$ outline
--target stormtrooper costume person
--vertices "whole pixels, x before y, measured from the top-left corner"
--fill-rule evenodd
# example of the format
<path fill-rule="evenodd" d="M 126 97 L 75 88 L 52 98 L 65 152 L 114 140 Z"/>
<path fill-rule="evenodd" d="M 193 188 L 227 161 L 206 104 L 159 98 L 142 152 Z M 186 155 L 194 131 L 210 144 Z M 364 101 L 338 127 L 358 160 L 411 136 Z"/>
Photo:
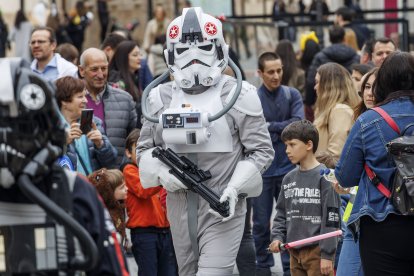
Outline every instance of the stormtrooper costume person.
<path fill-rule="evenodd" d="M 0 59 L 0 70 L 2 77 L 0 85 L 0 275 L 75 275 L 79 275 L 78 271 L 85 271 L 87 275 L 129 275 L 109 214 L 105 209 L 94 187 L 83 178 L 60 167 L 56 161 L 63 151 L 66 139 L 64 126 L 61 122 L 52 84 L 47 82 L 32 72 L 22 59 L 16 58 Z"/>
<path fill-rule="evenodd" d="M 228 46 L 224 41 L 221 22 L 215 18 L 206 14 L 199 8 L 188 8 L 183 10 L 182 15 L 173 20 L 168 27 L 166 37 L 167 48 L 164 52 L 169 69 L 175 81 L 157 86 L 146 97 L 148 90 L 143 92 L 143 114 L 146 118 L 137 145 L 137 159 L 139 165 L 141 182 L 144 187 L 164 186 L 168 192 L 167 201 L 167 213 L 171 228 L 180 275 L 223 276 L 232 274 L 244 227 L 247 200 L 239 195 L 258 196 L 262 189 L 261 173 L 267 169 L 274 156 L 270 138 L 262 112 L 261 104 L 256 92 L 256 88 L 246 82 L 241 83 L 241 78 L 237 80 L 222 73 L 229 63 L 236 72 L 238 70 L 228 57 Z M 228 201 L 230 208 L 229 216 L 224 218 L 211 211 L 208 202 L 191 191 L 175 177 L 169 173 L 169 168 L 156 158 L 151 157 L 154 147 L 170 148 L 180 155 L 184 155 L 197 164 L 199 169 L 211 171 L 212 178 L 203 183 L 218 194 L 221 202 Z"/>

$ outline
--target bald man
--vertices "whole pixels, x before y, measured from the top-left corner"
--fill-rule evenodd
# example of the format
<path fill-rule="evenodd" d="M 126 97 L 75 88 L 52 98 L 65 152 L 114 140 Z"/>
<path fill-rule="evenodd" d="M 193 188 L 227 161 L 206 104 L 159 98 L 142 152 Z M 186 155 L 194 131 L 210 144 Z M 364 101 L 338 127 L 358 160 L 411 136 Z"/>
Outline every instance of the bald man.
<path fill-rule="evenodd" d="M 100 118 L 104 123 L 104 128 L 107 136 L 112 144 L 118 150 L 117 165 L 120 166 L 122 162 L 124 154 L 125 139 L 131 131 L 135 128 L 137 119 L 135 104 L 131 95 L 124 91 L 113 87 L 107 84 L 108 68 L 108 62 L 106 54 L 103 51 L 96 48 L 89 48 L 83 52 L 80 58 L 79 72 L 81 77 L 84 78 L 87 91 L 87 100 L 88 98 L 87 108 L 94 109 L 94 115 Z"/>

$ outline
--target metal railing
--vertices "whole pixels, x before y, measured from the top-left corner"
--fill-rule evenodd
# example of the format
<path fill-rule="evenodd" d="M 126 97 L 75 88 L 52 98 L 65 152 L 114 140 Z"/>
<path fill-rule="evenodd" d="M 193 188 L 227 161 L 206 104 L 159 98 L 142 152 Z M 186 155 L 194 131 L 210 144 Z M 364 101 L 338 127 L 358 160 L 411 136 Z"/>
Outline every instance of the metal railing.
<path fill-rule="evenodd" d="M 277 31 L 279 27 L 288 28 L 314 27 L 318 28 L 330 26 L 335 23 L 332 21 L 323 21 L 319 22 L 315 21 L 305 22 L 286 22 L 282 21 L 276 22 L 260 22 L 237 19 L 231 19 L 226 20 L 223 24 L 226 31 L 226 36 L 230 38 L 230 46 L 238 53 L 240 53 L 240 48 L 241 38 L 243 38 L 242 32 L 247 32 L 247 29 L 253 29 L 254 46 L 253 48 L 257 57 L 263 44 L 267 43 L 272 40 L 275 46 L 277 42 Z M 396 23 L 401 24 L 402 28 L 400 49 L 404 51 L 409 51 L 409 20 L 402 18 L 395 19 L 371 19 L 351 22 L 354 24 L 365 24 L 369 25 L 388 24 L 394 24 Z M 251 44 L 249 40 L 247 45 L 250 49 Z"/>
<path fill-rule="evenodd" d="M 414 8 L 405 7 L 407 8 L 395 9 L 380 9 L 362 10 L 358 13 L 365 15 L 366 14 L 378 14 L 395 13 L 399 12 L 403 13 L 410 12 L 414 12 Z M 300 17 L 304 18 L 315 17 L 316 13 L 314 12 L 310 13 L 304 12 L 292 13 L 285 12 L 278 14 L 278 18 L 293 18 Z M 264 19 L 268 18 L 272 19 L 273 15 L 271 14 L 258 14 L 254 15 L 234 15 L 228 18 L 237 19 Z M 331 12 L 322 15 L 333 15 L 336 13 L 331 11 Z"/>

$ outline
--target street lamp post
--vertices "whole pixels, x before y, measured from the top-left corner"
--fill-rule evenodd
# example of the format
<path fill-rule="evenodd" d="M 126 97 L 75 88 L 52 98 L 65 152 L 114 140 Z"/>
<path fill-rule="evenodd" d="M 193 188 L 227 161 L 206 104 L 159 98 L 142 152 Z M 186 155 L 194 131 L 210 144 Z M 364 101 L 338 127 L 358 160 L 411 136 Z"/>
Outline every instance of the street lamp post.
<path fill-rule="evenodd" d="M 148 0 L 147 3 L 147 8 L 148 6 L 147 10 L 148 14 L 147 13 L 148 17 L 148 21 L 152 19 L 153 14 L 152 1 L 153 0 Z"/>

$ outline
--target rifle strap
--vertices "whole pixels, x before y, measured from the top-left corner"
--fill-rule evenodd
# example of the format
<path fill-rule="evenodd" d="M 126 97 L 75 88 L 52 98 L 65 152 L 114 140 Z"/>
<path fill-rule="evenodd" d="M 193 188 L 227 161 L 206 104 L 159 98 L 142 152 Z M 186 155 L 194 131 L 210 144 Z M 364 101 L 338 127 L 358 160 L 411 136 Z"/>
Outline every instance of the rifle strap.
<path fill-rule="evenodd" d="M 193 251 L 194 257 L 194 261 L 198 264 L 199 255 L 198 238 L 197 240 L 198 234 L 198 215 L 199 201 L 199 197 L 197 193 L 188 190 L 187 195 L 187 215 L 189 235 L 191 244 Z M 189 153 L 188 157 L 193 163 L 197 165 L 197 155 L 193 153 L 193 154 Z"/>
<path fill-rule="evenodd" d="M 194 256 L 194 259 L 198 264 L 199 252 L 197 235 L 198 231 L 198 202 L 199 198 L 197 193 L 188 190 L 187 195 L 187 201 L 188 221 L 188 225 L 189 235 Z"/>

